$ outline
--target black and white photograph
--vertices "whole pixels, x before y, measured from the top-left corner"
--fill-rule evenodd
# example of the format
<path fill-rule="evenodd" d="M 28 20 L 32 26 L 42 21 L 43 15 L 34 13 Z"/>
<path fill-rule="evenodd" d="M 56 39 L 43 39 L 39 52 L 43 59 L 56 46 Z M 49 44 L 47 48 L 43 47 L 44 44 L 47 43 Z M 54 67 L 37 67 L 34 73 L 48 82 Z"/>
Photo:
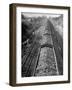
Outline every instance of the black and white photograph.
<path fill-rule="evenodd" d="M 12 4 L 11 8 L 10 9 L 11 11 L 10 15 L 11 22 L 10 26 L 11 32 L 10 30 L 11 39 L 12 39 L 10 44 L 11 50 L 10 65 L 10 84 L 13 85 L 37 85 L 59 83 L 66 83 L 70 82 L 70 7 L 60 6 L 39 5 L 25 4 Z"/>
<path fill-rule="evenodd" d="M 53 14 L 49 13 L 45 14 L 41 13 L 26 13 L 22 12 L 21 15 L 21 28 L 22 32 L 21 37 L 22 35 L 21 46 L 21 70 L 22 68 L 21 72 L 21 76 L 24 77 L 41 76 L 50 76 L 63 75 L 63 14 Z"/>

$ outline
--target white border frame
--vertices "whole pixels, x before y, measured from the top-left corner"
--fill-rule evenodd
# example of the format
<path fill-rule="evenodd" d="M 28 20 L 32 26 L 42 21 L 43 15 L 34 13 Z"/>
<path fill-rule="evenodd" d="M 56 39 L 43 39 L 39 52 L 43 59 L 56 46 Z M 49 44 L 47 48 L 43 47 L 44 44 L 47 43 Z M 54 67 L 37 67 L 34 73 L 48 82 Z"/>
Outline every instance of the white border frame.
<path fill-rule="evenodd" d="M 35 8 L 31 7 L 33 8 L 29 7 L 30 8 L 26 7 L 16 7 L 16 53 L 17 51 L 16 56 L 16 81 L 17 85 L 19 83 L 31 83 L 46 82 L 52 82 L 56 81 L 54 82 L 59 81 L 67 81 L 68 79 L 68 10 L 58 9 L 52 9 L 48 8 L 50 9 L 46 8 L 45 9 L 41 8 Z M 63 72 L 64 74 L 63 75 L 55 76 L 45 76 L 41 77 L 43 76 L 39 77 L 23 77 L 25 78 L 21 77 L 21 12 L 31 12 L 35 13 L 33 12 L 38 13 L 49 13 L 56 14 L 54 13 L 59 14 L 63 14 Z"/>

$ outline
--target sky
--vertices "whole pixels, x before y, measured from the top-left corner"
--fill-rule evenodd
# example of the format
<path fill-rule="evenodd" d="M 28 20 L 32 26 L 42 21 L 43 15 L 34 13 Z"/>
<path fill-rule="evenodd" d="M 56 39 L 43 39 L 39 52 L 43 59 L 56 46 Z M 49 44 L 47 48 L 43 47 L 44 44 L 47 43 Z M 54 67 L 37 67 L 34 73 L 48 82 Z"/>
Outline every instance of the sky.
<path fill-rule="evenodd" d="M 31 13 L 27 12 L 29 13 L 25 12 L 23 13 L 22 11 L 22 14 L 28 17 L 36 17 L 41 16 L 39 17 L 44 16 L 45 16 L 49 18 L 50 17 L 58 17 L 62 14 L 57 14 L 45 13 L 33 13 L 29 12 Z"/>

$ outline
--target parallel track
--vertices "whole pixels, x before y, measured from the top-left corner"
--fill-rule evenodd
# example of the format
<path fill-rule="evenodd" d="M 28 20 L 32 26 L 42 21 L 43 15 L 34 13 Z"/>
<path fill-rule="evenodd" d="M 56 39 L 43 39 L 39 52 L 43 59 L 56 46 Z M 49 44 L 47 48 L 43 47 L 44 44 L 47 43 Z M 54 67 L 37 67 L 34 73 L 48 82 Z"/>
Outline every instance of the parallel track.
<path fill-rule="evenodd" d="M 56 46 L 57 46 L 57 42 L 55 41 L 56 39 L 55 32 L 53 31 L 55 31 L 50 21 L 47 21 L 46 19 L 44 20 L 43 20 L 42 25 L 38 30 L 43 29 L 41 30 L 43 35 L 42 36 L 43 40 L 42 38 L 41 42 L 39 41 L 40 42 L 36 42 L 36 38 L 35 37 L 34 41 L 30 46 L 25 53 L 25 55 L 23 55 L 22 60 L 22 77 L 38 76 L 45 76 L 43 75 L 47 76 L 52 75 L 58 75 L 63 73 L 58 71 L 60 70 L 59 69 L 63 70 L 61 69 L 63 68 L 59 67 L 58 68 L 59 60 L 62 60 L 61 55 L 58 54 L 60 53 L 56 53 L 59 51 Z M 44 48 L 47 48 L 44 53 L 42 53 L 44 55 L 45 52 L 46 54 L 45 58 L 44 56 L 42 56 L 41 57 L 41 53 Z M 43 41 L 44 37 L 46 39 L 45 42 L 43 42 L 44 40 Z M 44 22 L 45 20 L 45 23 L 43 23 Z"/>

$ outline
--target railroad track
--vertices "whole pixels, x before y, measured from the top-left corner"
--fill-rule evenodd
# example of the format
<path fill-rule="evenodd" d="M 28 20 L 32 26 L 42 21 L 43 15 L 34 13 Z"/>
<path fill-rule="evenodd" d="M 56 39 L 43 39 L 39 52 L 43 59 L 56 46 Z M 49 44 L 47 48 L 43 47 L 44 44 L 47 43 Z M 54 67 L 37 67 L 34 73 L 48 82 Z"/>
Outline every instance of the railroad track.
<path fill-rule="evenodd" d="M 40 47 L 39 43 L 35 43 L 31 46 L 34 46 L 30 48 L 32 49 L 26 54 L 27 55 L 23 57 L 24 62 L 23 60 L 22 65 L 22 76 L 25 77 L 23 76 L 28 77 L 26 76 L 30 77 L 28 76 L 33 76 L 35 68 L 35 66 L 37 62 L 37 60 L 35 60 L 39 54 L 40 50 L 39 52 L 40 48 Z M 33 69 L 32 70 L 32 68 L 33 68 Z"/>
<path fill-rule="evenodd" d="M 58 63 L 63 64 L 59 62 L 61 60 L 62 62 L 62 58 L 59 52 L 59 49 L 57 49 L 58 45 L 57 41 L 56 41 L 57 39 L 54 28 L 53 27 L 53 26 L 49 20 L 47 22 L 46 18 L 45 20 L 43 20 L 42 24 L 38 30 L 36 31 L 40 31 L 42 36 L 41 36 L 42 38 L 37 42 L 35 41 L 37 41 L 35 37 L 33 44 L 32 42 L 32 44 L 25 53 L 25 55 L 23 55 L 22 60 L 22 77 L 38 76 L 46 76 L 57 75 L 62 74 L 62 67 L 63 66 L 59 65 L 60 64 Z"/>
<path fill-rule="evenodd" d="M 42 30 L 42 35 L 41 46 L 41 50 L 38 64 L 36 69 L 35 76 L 48 76 L 55 75 L 59 75 L 59 73 L 57 63 L 55 52 L 53 42 L 51 29 L 49 24 L 49 20 L 48 22 L 47 20 L 44 26 L 45 26 L 45 29 Z"/>

